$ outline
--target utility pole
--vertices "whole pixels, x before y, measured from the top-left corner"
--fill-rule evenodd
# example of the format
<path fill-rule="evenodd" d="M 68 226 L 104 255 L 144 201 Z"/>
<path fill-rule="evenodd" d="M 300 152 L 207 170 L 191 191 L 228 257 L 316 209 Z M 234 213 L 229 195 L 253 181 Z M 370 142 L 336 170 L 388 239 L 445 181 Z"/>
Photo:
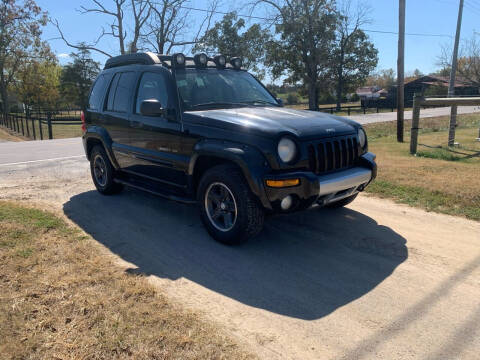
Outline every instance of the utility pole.
<path fill-rule="evenodd" d="M 405 18 L 406 0 L 399 0 L 399 30 L 398 47 L 397 70 L 397 142 L 403 142 L 404 124 L 404 61 L 405 39 Z"/>
<path fill-rule="evenodd" d="M 458 51 L 459 45 L 460 36 L 462 19 L 464 3 L 464 0 L 460 0 L 459 7 L 455 40 L 453 52 L 451 69 L 449 86 L 448 93 L 448 97 L 453 97 L 455 94 L 455 85 L 457 66 Z M 451 113 L 449 131 L 448 142 L 448 146 L 454 146 L 455 140 L 456 123 L 457 111 L 457 106 L 451 106 Z"/>

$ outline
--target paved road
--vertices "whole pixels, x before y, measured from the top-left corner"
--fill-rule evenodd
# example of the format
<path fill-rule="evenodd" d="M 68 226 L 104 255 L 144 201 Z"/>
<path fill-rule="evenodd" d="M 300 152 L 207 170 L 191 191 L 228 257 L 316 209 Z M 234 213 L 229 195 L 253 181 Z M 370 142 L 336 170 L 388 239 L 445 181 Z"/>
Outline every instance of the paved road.
<path fill-rule="evenodd" d="M 8 142 L 4 142 L 0 143 L 0 165 L 24 163 L 24 164 L 49 161 L 54 161 L 64 159 L 85 158 L 83 147 L 81 140 L 81 138 L 71 138 L 67 139 L 61 139 L 38 141 Z"/>
<path fill-rule="evenodd" d="M 376 123 L 381 122 L 394 121 L 398 118 L 396 112 L 386 112 L 384 113 L 346 116 L 349 118 L 363 124 Z M 422 118 L 426 118 L 450 115 L 450 107 L 442 107 L 440 108 L 436 108 L 422 109 L 420 114 Z M 480 112 L 480 106 L 464 106 L 462 107 L 458 107 L 457 114 L 463 114 L 476 113 Z M 405 119 L 408 120 L 412 119 L 412 111 L 406 111 L 404 115 Z"/>
<path fill-rule="evenodd" d="M 116 196 L 103 197 L 94 190 L 79 139 L 0 144 L 0 199 L 22 200 L 40 204 L 63 214 L 116 255 L 120 265 L 130 272 L 146 274 L 171 299 L 219 324 L 229 333 L 265 359 L 478 359 L 480 344 L 480 223 L 426 212 L 382 200 L 361 196 L 347 208 L 338 210 L 315 209 L 297 214 L 270 218 L 261 236 L 242 247 L 226 247 L 212 241 L 201 225 L 195 208 L 171 202 L 129 189 Z"/>

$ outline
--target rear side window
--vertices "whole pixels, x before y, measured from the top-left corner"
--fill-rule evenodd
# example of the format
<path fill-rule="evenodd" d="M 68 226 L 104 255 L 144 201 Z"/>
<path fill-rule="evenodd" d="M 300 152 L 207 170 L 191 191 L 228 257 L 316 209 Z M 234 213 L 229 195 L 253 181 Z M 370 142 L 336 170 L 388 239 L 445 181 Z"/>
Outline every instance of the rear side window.
<path fill-rule="evenodd" d="M 117 112 L 127 112 L 130 102 L 132 95 L 134 84 L 135 76 L 135 72 L 125 72 L 123 73 L 117 73 L 112 81 L 109 93 L 107 104 L 107 110 Z"/>
<path fill-rule="evenodd" d="M 89 109 L 94 110 L 98 110 L 100 107 L 100 103 L 103 97 L 103 95 L 105 91 L 107 83 L 107 79 L 104 75 L 100 75 L 95 82 L 91 91 L 89 99 Z"/>

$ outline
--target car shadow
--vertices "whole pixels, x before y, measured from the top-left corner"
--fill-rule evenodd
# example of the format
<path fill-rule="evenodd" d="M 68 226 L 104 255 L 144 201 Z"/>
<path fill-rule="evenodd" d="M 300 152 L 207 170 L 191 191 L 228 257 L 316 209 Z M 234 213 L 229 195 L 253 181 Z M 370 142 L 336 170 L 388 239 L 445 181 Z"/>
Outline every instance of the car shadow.
<path fill-rule="evenodd" d="M 129 189 L 116 196 L 103 196 L 94 191 L 85 192 L 75 196 L 63 205 L 66 215 L 94 238 L 122 258 L 139 268 L 131 271 L 174 280 L 183 277 L 214 291 L 248 305 L 286 316 L 308 320 L 313 320 L 326 316 L 338 308 L 363 296 L 389 276 L 408 256 L 406 240 L 388 227 L 378 225 L 375 220 L 356 211 L 346 208 L 333 210 L 315 208 L 299 213 L 268 218 L 263 233 L 249 242 L 240 246 L 231 247 L 220 244 L 211 239 L 202 226 L 195 206 L 184 205 L 148 195 L 142 192 Z"/>

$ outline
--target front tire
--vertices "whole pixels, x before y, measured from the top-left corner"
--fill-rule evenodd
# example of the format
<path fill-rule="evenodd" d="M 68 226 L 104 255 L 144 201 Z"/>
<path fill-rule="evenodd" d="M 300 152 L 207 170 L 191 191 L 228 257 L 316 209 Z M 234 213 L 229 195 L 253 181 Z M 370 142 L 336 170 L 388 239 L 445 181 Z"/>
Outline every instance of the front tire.
<path fill-rule="evenodd" d="M 256 235 L 262 230 L 264 221 L 264 211 L 253 194 L 251 192 L 240 170 L 236 167 L 232 165 L 219 165 L 207 171 L 201 179 L 197 191 L 197 195 L 202 221 L 210 235 L 216 240 L 225 244 L 231 245 L 238 244 L 245 242 Z"/>
<path fill-rule="evenodd" d="M 122 185 L 114 182 L 114 178 L 115 170 L 102 146 L 96 145 L 91 152 L 90 159 L 90 163 L 91 175 L 95 186 L 100 193 L 104 195 L 108 195 L 115 194 L 119 192 L 123 189 Z"/>

